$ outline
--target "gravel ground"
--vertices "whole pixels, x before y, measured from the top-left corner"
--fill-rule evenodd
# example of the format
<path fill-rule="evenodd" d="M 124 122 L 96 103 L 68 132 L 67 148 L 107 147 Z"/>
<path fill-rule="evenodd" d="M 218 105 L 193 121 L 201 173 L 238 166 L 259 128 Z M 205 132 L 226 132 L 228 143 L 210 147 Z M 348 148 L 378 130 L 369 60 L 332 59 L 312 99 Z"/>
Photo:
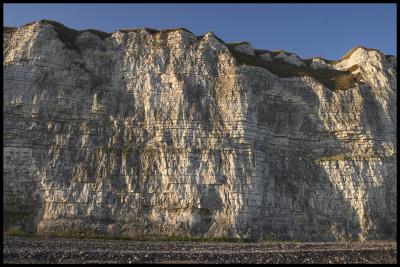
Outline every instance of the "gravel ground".
<path fill-rule="evenodd" d="M 397 263 L 397 243 L 393 241 L 375 241 L 359 243 L 333 243 L 304 242 L 300 243 L 290 242 L 227 243 L 223 242 L 168 242 L 83 239 L 49 238 L 15 237 L 4 236 L 3 241 L 3 263 Z"/>

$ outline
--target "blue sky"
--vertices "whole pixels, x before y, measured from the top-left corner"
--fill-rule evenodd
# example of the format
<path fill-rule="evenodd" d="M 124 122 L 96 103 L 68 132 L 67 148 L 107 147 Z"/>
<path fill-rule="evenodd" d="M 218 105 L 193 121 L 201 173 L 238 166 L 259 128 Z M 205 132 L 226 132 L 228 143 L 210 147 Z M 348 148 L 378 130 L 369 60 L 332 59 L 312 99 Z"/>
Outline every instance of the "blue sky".
<path fill-rule="evenodd" d="M 32 21 L 42 19 L 56 20 L 68 27 L 80 30 L 89 28 L 93 28 L 108 32 L 114 31 L 118 29 L 147 27 L 159 29 L 181 27 L 187 28 L 197 35 L 201 35 L 210 30 L 226 42 L 249 41 L 256 48 L 274 50 L 281 49 L 296 53 L 303 58 L 319 56 L 329 59 L 338 59 L 354 46 L 359 45 L 379 49 L 386 54 L 397 55 L 396 48 L 396 4 L 4 4 L 4 26 L 19 26 Z"/>

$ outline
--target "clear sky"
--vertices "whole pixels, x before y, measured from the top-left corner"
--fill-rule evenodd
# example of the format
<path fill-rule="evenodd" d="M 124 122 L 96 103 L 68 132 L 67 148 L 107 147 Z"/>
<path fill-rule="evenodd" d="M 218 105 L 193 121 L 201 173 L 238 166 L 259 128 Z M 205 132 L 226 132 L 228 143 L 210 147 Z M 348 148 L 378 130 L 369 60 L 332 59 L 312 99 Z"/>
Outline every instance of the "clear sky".
<path fill-rule="evenodd" d="M 255 48 L 273 50 L 281 49 L 296 53 L 303 58 L 319 56 L 329 59 L 338 59 L 354 46 L 359 45 L 378 49 L 387 54 L 397 55 L 396 46 L 396 4 L 4 4 L 4 26 L 20 26 L 31 21 L 43 19 L 55 20 L 68 27 L 80 30 L 90 28 L 111 32 L 119 29 L 147 27 L 157 29 L 183 27 L 188 29 L 197 35 L 201 35 L 210 30 L 226 42 L 249 41 Z"/>

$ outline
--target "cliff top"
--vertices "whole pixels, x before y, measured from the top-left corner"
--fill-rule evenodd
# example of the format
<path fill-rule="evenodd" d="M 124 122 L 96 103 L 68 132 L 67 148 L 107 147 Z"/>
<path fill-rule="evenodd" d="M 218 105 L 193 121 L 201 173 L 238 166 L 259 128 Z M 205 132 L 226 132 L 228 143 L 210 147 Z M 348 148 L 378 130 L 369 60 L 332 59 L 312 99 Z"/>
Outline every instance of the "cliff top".
<path fill-rule="evenodd" d="M 335 65 L 351 57 L 353 53 L 359 49 L 370 51 L 376 51 L 383 56 L 385 55 L 378 50 L 361 46 L 356 46 L 350 50 L 338 60 L 329 60 L 319 57 L 314 57 L 306 59 L 302 59 L 293 53 L 282 50 L 273 50 L 275 51 L 254 49 L 249 42 L 244 41 L 233 43 L 226 43 L 211 32 L 215 38 L 226 46 L 239 65 L 249 65 L 264 68 L 280 77 L 300 77 L 305 76 L 312 77 L 318 80 L 327 87 L 333 90 L 344 90 L 353 87 L 357 84 L 363 82 L 359 74 L 352 74 L 358 67 L 358 65 L 353 65 L 346 69 L 341 69 L 335 68 Z M 69 28 L 58 22 L 49 20 L 39 20 L 24 25 L 19 28 L 24 28 L 36 23 L 47 25 L 52 25 L 55 29 L 60 40 L 70 49 L 79 50 L 75 42 L 76 37 L 84 32 L 88 31 L 96 35 L 103 40 L 109 37 L 115 32 L 109 33 L 93 29 L 77 30 Z M 184 31 L 195 35 L 190 31 L 184 28 L 179 28 L 158 30 L 150 28 L 136 28 L 134 29 L 122 29 L 115 31 L 125 33 L 145 31 L 151 35 L 173 32 L 174 31 Z M 13 33 L 19 29 L 16 27 L 3 27 L 3 33 Z M 205 35 L 195 36 L 198 40 L 202 39 Z M 392 55 L 386 55 L 387 58 Z"/>
<path fill-rule="evenodd" d="M 14 32 L 19 28 L 27 27 L 35 23 L 48 24 L 53 25 L 58 32 L 60 33 L 60 37 L 65 37 L 62 39 L 71 39 L 84 32 L 88 31 L 96 35 L 104 40 L 109 37 L 115 32 L 119 31 L 124 33 L 146 31 L 151 34 L 166 33 L 177 31 L 185 31 L 194 34 L 194 33 L 187 29 L 182 27 L 178 28 L 171 28 L 159 30 L 151 28 L 144 27 L 144 28 L 120 29 L 111 33 L 109 33 L 94 29 L 77 30 L 69 28 L 62 24 L 58 22 L 50 20 L 42 19 L 42 20 L 30 22 L 23 25 L 19 27 L 7 26 L 3 26 L 3 33 L 10 33 Z M 359 48 L 361 48 L 370 51 L 376 51 L 382 53 L 377 49 L 364 47 L 364 46 L 359 45 L 354 47 L 348 51 L 338 60 L 329 60 L 318 56 L 305 59 L 302 61 L 310 61 L 316 58 L 321 59 L 328 63 L 333 64 L 337 63 L 348 58 Z M 255 53 L 258 54 L 270 53 L 276 55 L 280 53 L 284 53 L 289 56 L 296 53 L 294 53 L 282 50 L 263 50 L 255 49 Z M 245 44 L 250 45 L 250 42 L 244 41 L 229 43 L 224 42 L 223 40 L 219 38 L 212 32 L 215 36 L 219 40 L 231 48 L 241 45 Z M 199 38 L 203 37 L 205 35 L 196 36 Z M 385 55 L 388 56 L 394 56 L 392 55 Z"/>

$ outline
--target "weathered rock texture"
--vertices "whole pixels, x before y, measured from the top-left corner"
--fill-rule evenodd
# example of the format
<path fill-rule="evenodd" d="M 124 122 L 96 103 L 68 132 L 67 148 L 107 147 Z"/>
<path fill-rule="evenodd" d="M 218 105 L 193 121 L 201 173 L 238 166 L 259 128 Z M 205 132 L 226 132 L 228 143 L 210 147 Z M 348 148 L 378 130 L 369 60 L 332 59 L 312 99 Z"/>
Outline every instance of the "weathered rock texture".
<path fill-rule="evenodd" d="M 38 233 L 74 233 L 89 232 L 113 235 L 154 235 L 227 236 L 257 239 L 264 238 L 307 240 L 335 240 L 396 238 L 397 193 L 396 188 L 396 143 L 397 59 L 373 49 L 358 47 L 337 62 L 318 59 L 302 60 L 294 54 L 253 49 L 250 45 L 235 46 L 226 44 L 209 31 L 203 36 L 196 36 L 184 29 L 156 31 L 149 29 L 123 30 L 108 34 L 93 30 L 77 32 L 54 22 L 40 21 L 17 28 L 3 28 L 4 107 L 3 112 L 3 186 L 4 230 L 19 227 Z"/>

